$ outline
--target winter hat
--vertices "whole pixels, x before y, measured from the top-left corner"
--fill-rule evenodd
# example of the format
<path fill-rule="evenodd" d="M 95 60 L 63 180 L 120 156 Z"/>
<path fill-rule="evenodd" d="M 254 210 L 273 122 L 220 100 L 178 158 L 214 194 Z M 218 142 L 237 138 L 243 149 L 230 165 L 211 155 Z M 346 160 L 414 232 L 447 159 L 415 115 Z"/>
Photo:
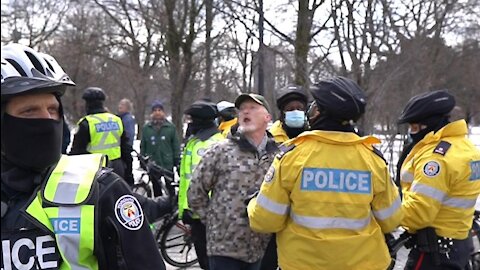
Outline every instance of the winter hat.
<path fill-rule="evenodd" d="M 164 107 L 162 102 L 158 100 L 157 100 L 153 101 L 153 102 L 151 106 L 151 107 L 152 112 L 154 109 L 159 108 L 159 109 L 164 110 Z"/>
<path fill-rule="evenodd" d="M 216 118 L 218 113 L 218 111 L 215 103 L 202 100 L 198 100 L 193 103 L 185 110 L 185 114 L 189 115 L 193 118 L 207 120 L 212 120 Z"/>

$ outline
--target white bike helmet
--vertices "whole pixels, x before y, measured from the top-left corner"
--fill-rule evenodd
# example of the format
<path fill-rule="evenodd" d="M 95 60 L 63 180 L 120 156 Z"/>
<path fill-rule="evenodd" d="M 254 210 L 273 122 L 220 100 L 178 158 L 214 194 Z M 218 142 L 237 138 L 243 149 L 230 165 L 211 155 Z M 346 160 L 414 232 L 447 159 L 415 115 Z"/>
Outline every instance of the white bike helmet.
<path fill-rule="evenodd" d="M 30 91 L 41 92 L 49 92 L 61 95 L 64 93 L 66 86 L 74 86 L 75 84 L 64 71 L 55 59 L 49 55 L 38 52 L 29 47 L 20 44 L 12 43 L 1 47 L 1 91 L 2 103 L 6 101 L 9 97 L 30 92 Z"/>

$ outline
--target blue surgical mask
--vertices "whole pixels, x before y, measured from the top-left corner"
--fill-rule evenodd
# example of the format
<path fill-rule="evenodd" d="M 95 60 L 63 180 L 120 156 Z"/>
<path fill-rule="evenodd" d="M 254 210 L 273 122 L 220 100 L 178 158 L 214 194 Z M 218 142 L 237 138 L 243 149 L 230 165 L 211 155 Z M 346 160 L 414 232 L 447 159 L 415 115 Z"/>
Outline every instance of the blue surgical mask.
<path fill-rule="evenodd" d="M 293 111 L 289 111 L 285 112 L 285 123 L 288 127 L 295 128 L 300 128 L 304 126 L 305 124 L 305 111 L 295 110 Z"/>

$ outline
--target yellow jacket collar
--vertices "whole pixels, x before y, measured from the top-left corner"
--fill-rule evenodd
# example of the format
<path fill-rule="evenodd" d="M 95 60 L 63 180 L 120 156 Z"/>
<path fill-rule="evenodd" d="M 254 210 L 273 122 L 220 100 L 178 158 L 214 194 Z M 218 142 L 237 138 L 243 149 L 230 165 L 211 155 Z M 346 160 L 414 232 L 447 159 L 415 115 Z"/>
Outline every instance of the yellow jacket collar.
<path fill-rule="evenodd" d="M 434 133 L 433 131 L 425 135 L 425 137 L 418 143 L 424 144 L 428 144 L 432 142 L 436 142 L 442 140 L 440 139 L 446 137 L 459 136 L 466 135 L 468 131 L 467 125 L 464 119 L 456 121 L 455 121 L 448 124 L 436 132 Z"/>
<path fill-rule="evenodd" d="M 286 132 L 283 128 L 282 123 L 280 120 L 277 120 L 277 121 L 273 123 L 271 127 L 270 126 L 269 131 L 273 136 L 274 138 L 277 143 L 282 143 L 285 141 L 289 140 L 289 138 Z"/>
<path fill-rule="evenodd" d="M 238 119 L 236 118 L 232 119 L 228 121 L 225 121 L 221 122 L 219 126 L 218 125 L 218 130 L 222 131 L 228 128 L 229 128 L 235 124 L 236 124 Z"/>
<path fill-rule="evenodd" d="M 367 145 L 369 145 L 381 143 L 380 139 L 373 136 L 365 136 L 361 137 L 354 133 L 350 132 L 325 131 L 322 130 L 311 131 L 305 132 L 299 135 L 296 140 L 301 140 L 310 139 L 319 141 L 327 143 L 335 144 L 352 145 L 361 143 Z"/>

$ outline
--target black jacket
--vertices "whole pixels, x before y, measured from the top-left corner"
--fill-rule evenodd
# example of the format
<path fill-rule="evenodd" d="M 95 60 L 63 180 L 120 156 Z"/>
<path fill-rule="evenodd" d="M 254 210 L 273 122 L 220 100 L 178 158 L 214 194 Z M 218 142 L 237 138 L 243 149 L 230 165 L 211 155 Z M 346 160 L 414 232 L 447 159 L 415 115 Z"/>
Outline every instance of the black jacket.
<path fill-rule="evenodd" d="M 61 259 L 52 233 L 36 223 L 24 210 L 35 196 L 40 187 L 39 181 L 34 179 L 42 179 L 42 183 L 48 178 L 48 174 L 39 178 L 37 174 L 26 172 L 2 162 L 2 169 L 1 196 L 2 203 L 8 205 L 8 210 L 1 220 L 2 252 L 2 269 L 17 269 L 23 264 L 27 264 L 29 269 L 57 269 L 60 264 Z M 131 194 L 131 190 L 125 182 L 109 169 L 102 169 L 94 184 L 94 191 L 88 203 L 95 203 L 95 248 L 94 253 L 97 257 L 100 269 L 165 269 L 165 265 L 161 256 L 150 229 L 148 219 L 144 218 L 143 223 L 138 230 L 127 229 L 115 215 L 115 206 L 120 197 Z M 170 210 L 170 205 L 165 203 L 163 209 L 145 209 L 144 214 L 153 213 L 160 215 Z M 28 185 L 34 184 L 37 188 L 22 187 L 12 183 L 24 183 Z M 146 207 L 154 206 L 158 208 L 158 204 L 150 204 Z"/>

